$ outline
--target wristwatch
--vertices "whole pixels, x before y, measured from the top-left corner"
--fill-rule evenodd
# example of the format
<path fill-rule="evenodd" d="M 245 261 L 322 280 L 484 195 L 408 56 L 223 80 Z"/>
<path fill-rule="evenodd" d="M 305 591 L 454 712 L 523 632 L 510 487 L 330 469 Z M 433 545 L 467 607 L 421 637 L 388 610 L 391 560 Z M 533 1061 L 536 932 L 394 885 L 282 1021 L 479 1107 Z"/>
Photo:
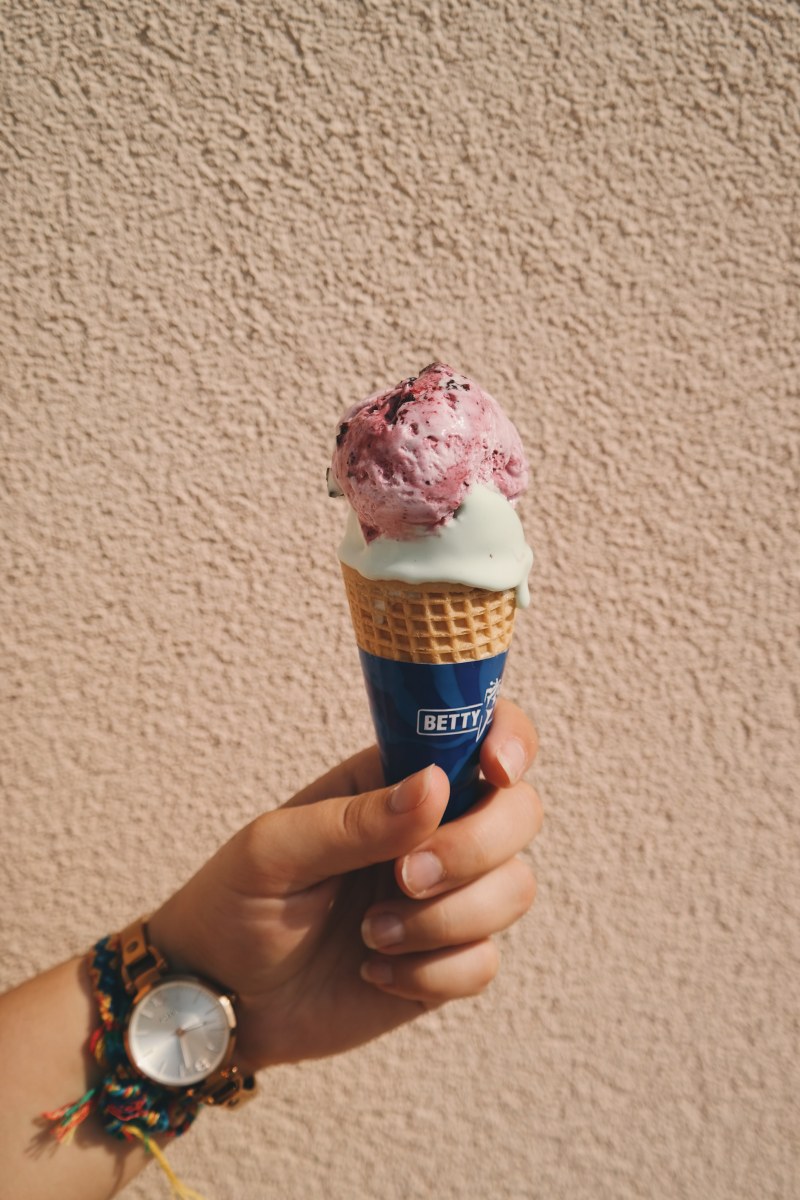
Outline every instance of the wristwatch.
<path fill-rule="evenodd" d="M 235 995 L 195 975 L 170 973 L 165 958 L 149 941 L 145 921 L 139 918 L 120 933 L 121 979 L 133 1001 L 124 1032 L 125 1050 L 134 1069 L 146 1078 L 168 1089 L 177 1091 L 210 1105 L 234 1108 L 255 1093 L 255 1081 L 252 1076 L 244 1076 L 232 1061 L 236 1032 Z"/>

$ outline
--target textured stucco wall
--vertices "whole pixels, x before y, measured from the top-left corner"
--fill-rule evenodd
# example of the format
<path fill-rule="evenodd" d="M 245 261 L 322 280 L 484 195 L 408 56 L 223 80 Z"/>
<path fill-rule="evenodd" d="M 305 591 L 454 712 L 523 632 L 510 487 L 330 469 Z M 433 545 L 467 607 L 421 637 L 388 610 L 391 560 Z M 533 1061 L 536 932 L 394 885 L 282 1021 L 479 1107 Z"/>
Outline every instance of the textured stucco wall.
<path fill-rule="evenodd" d="M 272 1072 L 259 1103 L 237 1118 L 212 1113 L 171 1154 L 180 1173 L 214 1200 L 425 1198 L 745 1200 L 797 1196 L 798 778 L 798 168 L 800 164 L 800 14 L 780 0 L 631 3 L 339 0 L 260 3 L 16 2 L 1 6 L 0 469 L 2 476 L 2 974 L 9 984 L 156 903 L 231 831 L 371 736 L 333 551 L 343 512 L 324 495 L 323 474 L 336 417 L 346 403 L 440 356 L 479 378 L 509 408 L 531 452 L 534 483 L 521 511 L 537 554 L 532 611 L 520 620 L 506 688 L 536 715 L 544 742 L 537 778 L 549 815 L 534 855 L 541 889 L 535 913 L 503 939 L 504 971 L 488 993 L 342 1059 Z M 150 1176 L 129 1189 L 132 1199 L 162 1194 Z"/>

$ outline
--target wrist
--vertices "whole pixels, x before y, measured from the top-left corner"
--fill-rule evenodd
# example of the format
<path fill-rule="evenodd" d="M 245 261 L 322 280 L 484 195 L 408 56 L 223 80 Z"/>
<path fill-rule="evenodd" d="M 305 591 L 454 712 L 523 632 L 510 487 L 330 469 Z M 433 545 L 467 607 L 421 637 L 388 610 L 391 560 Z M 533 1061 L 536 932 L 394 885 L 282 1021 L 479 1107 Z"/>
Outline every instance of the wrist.
<path fill-rule="evenodd" d="M 205 975 L 213 973 L 207 965 L 208 955 L 204 946 L 197 941 L 196 922 L 182 902 L 182 892 L 177 892 L 166 901 L 146 920 L 150 939 L 167 960 L 171 970 Z"/>

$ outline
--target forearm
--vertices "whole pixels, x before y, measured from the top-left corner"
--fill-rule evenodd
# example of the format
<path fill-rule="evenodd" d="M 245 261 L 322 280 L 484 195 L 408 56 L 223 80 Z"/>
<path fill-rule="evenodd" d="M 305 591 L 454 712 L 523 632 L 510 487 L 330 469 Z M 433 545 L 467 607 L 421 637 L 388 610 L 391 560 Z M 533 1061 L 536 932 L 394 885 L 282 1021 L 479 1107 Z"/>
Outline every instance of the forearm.
<path fill-rule="evenodd" d="M 99 1200 L 113 1196 L 149 1162 L 145 1148 L 113 1138 L 104 1132 L 93 1114 L 81 1125 L 70 1144 L 57 1144 L 39 1115 L 81 1097 L 100 1078 L 100 1069 L 87 1050 L 88 1037 L 99 1022 L 85 961 L 73 958 L 0 997 L 0 1143 L 0 1200 Z"/>

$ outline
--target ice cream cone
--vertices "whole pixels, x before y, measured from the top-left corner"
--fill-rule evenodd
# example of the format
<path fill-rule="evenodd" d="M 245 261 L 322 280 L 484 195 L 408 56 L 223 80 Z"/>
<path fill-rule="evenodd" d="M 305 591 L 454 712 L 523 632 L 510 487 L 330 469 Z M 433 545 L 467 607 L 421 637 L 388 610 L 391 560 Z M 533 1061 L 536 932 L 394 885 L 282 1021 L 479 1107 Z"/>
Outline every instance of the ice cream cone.
<path fill-rule="evenodd" d="M 533 557 L 514 507 L 528 481 L 528 467 L 517 430 L 488 392 L 447 365 L 437 361 L 394 386 L 350 406 L 339 424 L 327 482 L 329 495 L 346 497 L 350 509 L 339 553 L 364 677 L 387 783 L 392 783 L 435 762 L 450 778 L 451 792 L 445 820 L 459 815 L 480 796 L 479 761 L 481 743 L 492 720 L 517 609 L 529 603 L 527 580 Z"/>
<path fill-rule="evenodd" d="M 370 580 L 342 562 L 342 569 L 356 640 L 359 648 L 373 655 L 402 662 L 438 664 L 467 662 L 495 656 L 508 650 L 512 638 L 516 606 L 515 589 L 498 592 L 451 583 L 406 583 L 394 580 Z"/>
<path fill-rule="evenodd" d="M 460 815 L 479 795 L 478 763 L 481 743 L 491 722 L 513 629 L 516 606 L 515 589 L 498 592 L 451 583 L 406 583 L 394 580 L 369 580 L 343 562 L 342 571 L 386 780 L 390 784 L 434 762 L 443 768 L 451 780 L 451 797 L 445 820 Z"/>

